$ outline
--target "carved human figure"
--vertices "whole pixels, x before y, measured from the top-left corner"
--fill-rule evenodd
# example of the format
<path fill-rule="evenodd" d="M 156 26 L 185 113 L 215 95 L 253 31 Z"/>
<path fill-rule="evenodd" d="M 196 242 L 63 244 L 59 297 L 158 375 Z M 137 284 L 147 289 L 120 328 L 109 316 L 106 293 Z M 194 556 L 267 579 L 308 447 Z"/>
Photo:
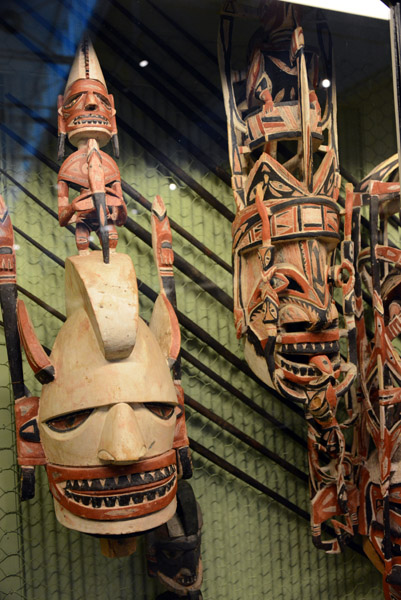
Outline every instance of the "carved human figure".
<path fill-rule="evenodd" d="M 80 254 L 88 253 L 90 232 L 97 232 L 103 248 L 105 262 L 108 262 L 108 247 L 114 252 L 119 238 L 115 226 L 125 224 L 127 213 L 122 193 L 120 173 L 114 159 L 99 149 L 112 140 L 115 153 L 118 157 L 117 131 L 113 96 L 108 93 L 101 69 L 91 42 L 84 38 L 79 45 L 63 96 L 59 96 L 58 103 L 59 158 L 63 158 L 65 140 L 67 136 L 71 144 L 79 149 L 68 157 L 61 166 L 58 177 L 58 191 L 59 221 L 61 226 L 76 222 L 76 242 Z M 69 203 L 69 188 L 80 189 L 80 194 Z"/>

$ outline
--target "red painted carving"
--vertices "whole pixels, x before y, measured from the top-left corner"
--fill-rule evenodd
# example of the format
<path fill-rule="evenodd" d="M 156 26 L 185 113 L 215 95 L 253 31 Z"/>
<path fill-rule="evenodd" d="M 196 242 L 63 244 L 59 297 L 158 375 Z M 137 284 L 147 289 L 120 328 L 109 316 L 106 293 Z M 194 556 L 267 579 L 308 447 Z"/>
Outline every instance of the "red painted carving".
<path fill-rule="evenodd" d="M 66 159 L 60 169 L 58 180 L 59 221 L 61 226 L 76 222 L 76 241 L 79 252 L 83 254 L 88 252 L 90 232 L 94 231 L 98 234 L 103 250 L 104 261 L 109 263 L 109 247 L 113 252 L 117 246 L 118 236 L 115 225 L 124 225 L 127 213 L 122 194 L 120 174 L 116 164 L 109 156 L 101 151 L 100 147 L 117 138 L 114 102 L 112 94 L 108 94 L 104 79 L 90 42 L 84 40 L 79 47 L 64 94 L 58 98 L 58 123 L 61 148 L 58 156 L 64 155 L 64 142 L 66 135 L 73 145 L 78 147 L 77 151 Z M 69 187 L 79 186 L 80 194 L 69 204 Z"/>
<path fill-rule="evenodd" d="M 368 538 L 364 546 L 369 556 L 373 556 L 383 574 L 383 587 L 386 600 L 401 599 L 401 569 L 400 532 L 401 476 L 400 468 L 401 434 L 401 362 L 399 340 L 401 329 L 401 251 L 390 246 L 388 236 L 388 220 L 395 214 L 399 214 L 400 184 L 391 180 L 398 172 L 398 162 L 396 157 L 391 157 L 380 165 L 361 182 L 356 191 L 354 204 L 355 222 L 359 229 L 360 206 L 369 205 L 370 221 L 370 248 L 358 248 L 357 293 L 357 313 L 358 355 L 360 374 L 361 415 L 356 427 L 357 453 L 360 466 L 356 477 L 360 495 L 359 518 L 359 532 Z M 372 299 L 373 321 L 373 337 L 369 342 L 365 325 L 362 293 L 364 289 Z"/>
<path fill-rule="evenodd" d="M 341 266 L 334 267 L 334 253 L 340 241 L 340 207 L 338 203 L 340 180 L 338 165 L 334 79 L 325 94 L 323 112 L 317 95 L 318 73 L 318 57 L 306 47 L 303 32 L 299 22 L 299 7 L 273 0 L 265 0 L 254 13 L 235 2 L 227 2 L 223 10 L 219 50 L 220 64 L 228 128 L 232 184 L 237 211 L 233 225 L 234 315 L 238 337 L 244 337 L 245 356 L 250 366 L 259 377 L 285 397 L 303 405 L 307 419 L 310 474 L 312 535 L 315 544 L 329 552 L 338 552 L 356 527 L 357 495 L 353 480 L 352 461 L 347 452 L 342 427 L 336 417 L 339 401 L 344 397 L 348 416 L 352 417 L 354 408 L 350 392 L 356 373 L 354 273 L 351 236 L 352 192 L 348 194 L 345 218 L 345 234 L 341 246 Z M 250 41 L 248 70 L 243 73 L 232 71 L 230 61 L 234 17 L 261 17 L 263 27 Z M 340 331 L 338 310 L 333 295 L 336 286 L 342 289 L 346 328 Z M 331 519 L 337 538 L 323 541 L 320 527 L 327 519 Z M 348 355 L 344 361 L 340 354 L 340 337 L 350 341 Z"/>

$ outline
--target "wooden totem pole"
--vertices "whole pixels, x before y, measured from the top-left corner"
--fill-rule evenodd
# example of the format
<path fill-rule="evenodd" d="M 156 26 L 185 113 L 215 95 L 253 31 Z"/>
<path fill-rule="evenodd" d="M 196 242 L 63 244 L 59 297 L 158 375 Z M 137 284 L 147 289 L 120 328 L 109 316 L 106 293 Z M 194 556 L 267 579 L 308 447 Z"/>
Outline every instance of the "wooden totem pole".
<path fill-rule="evenodd" d="M 340 180 L 338 166 L 335 83 L 331 66 L 331 39 L 325 22 L 319 20 L 318 31 L 326 77 L 331 84 L 325 93 L 323 112 L 318 99 L 318 57 L 307 49 L 299 22 L 299 7 L 274 0 L 264 0 L 254 12 L 234 1 L 226 2 L 221 21 L 219 57 L 227 120 L 232 183 L 237 212 L 233 225 L 234 317 L 238 336 L 244 339 L 245 357 L 252 370 L 266 383 L 288 399 L 303 405 L 308 423 L 312 533 L 314 544 L 330 552 L 338 552 L 356 526 L 357 499 L 342 429 L 336 417 L 339 400 L 345 397 L 347 417 L 352 417 L 355 406 L 350 390 L 356 374 L 356 363 L 351 226 L 352 210 L 352 193 L 348 199 L 345 214 L 345 236 L 341 246 L 341 265 L 335 267 L 335 252 L 340 240 L 340 207 L 338 203 Z M 249 43 L 247 71 L 234 71 L 231 67 L 231 52 L 234 21 L 240 17 L 258 17 L 262 24 Z M 339 329 L 339 314 L 333 295 L 334 286 L 342 288 L 345 328 Z M 336 539 L 322 541 L 321 525 L 330 518 L 336 533 Z M 349 341 L 349 351 L 345 361 L 340 354 L 340 337 Z"/>
<path fill-rule="evenodd" d="M 14 395 L 17 430 L 18 458 L 22 474 L 22 499 L 32 498 L 34 494 L 34 466 L 45 464 L 57 518 L 66 527 L 101 537 L 103 552 L 109 556 L 127 555 L 135 550 L 135 536 L 151 529 L 156 537 L 159 527 L 176 518 L 178 480 L 190 478 L 192 470 L 185 420 L 180 363 L 180 331 L 175 309 L 172 238 L 165 207 L 161 198 L 156 196 L 152 212 L 152 239 L 160 289 L 149 326 L 139 316 L 137 282 L 134 267 L 128 255 L 116 252 L 117 236 L 115 225 L 123 225 L 127 213 L 121 190 L 120 173 L 114 160 L 99 148 L 111 140 L 116 154 L 118 147 L 113 97 L 108 93 L 96 55 L 89 40 L 83 40 L 79 46 L 63 96 L 59 98 L 59 157 L 63 155 L 66 136 L 78 148 L 61 165 L 58 181 L 60 226 L 76 222 L 76 239 L 79 255 L 67 258 L 65 266 L 65 295 L 67 319 L 58 334 L 50 355 L 45 353 L 36 335 L 23 301 L 17 299 L 12 225 L 4 202 L 0 201 L 0 294 Z M 185 552 L 176 551 L 174 576 L 170 588 L 181 597 L 201 599 L 202 570 L 198 552 L 194 576 L 188 576 L 185 566 Z M 40 398 L 31 397 L 23 382 L 20 342 L 37 379 L 43 384 Z M 103 251 L 89 251 L 89 235 L 93 231 L 98 233 Z M 199 512 L 196 504 L 180 512 L 197 520 Z M 78 189 L 78 196 L 69 202 L 69 188 Z M 173 536 L 169 540 L 172 551 L 179 543 Z"/>

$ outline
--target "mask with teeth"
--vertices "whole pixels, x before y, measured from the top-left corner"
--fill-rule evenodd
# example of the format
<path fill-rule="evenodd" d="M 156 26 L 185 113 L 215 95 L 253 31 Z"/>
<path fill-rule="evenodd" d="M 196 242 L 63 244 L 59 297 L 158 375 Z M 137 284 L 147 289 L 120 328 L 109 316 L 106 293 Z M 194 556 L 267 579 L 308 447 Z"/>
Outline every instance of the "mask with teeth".
<path fill-rule="evenodd" d="M 305 49 L 302 29 L 298 26 L 296 8 L 272 1 L 263 4 L 263 27 L 252 37 L 248 70 L 241 82 L 228 79 L 232 24 L 222 26 L 221 52 L 223 84 L 230 130 L 232 179 L 237 212 L 233 227 L 234 307 L 237 335 L 244 338 L 246 358 L 250 366 L 261 379 L 290 399 L 307 404 L 309 396 L 339 378 L 340 368 L 338 315 L 332 292 L 331 270 L 334 251 L 339 242 L 340 209 L 337 202 L 340 182 L 335 141 L 335 115 L 326 121 L 326 132 L 321 122 L 321 109 L 314 89 L 317 81 L 317 57 Z M 332 143 L 321 147 L 323 158 L 314 159 L 314 152 L 322 144 L 325 134 Z M 321 357 L 322 361 L 313 361 L 312 357 Z M 331 96 L 326 99 L 330 107 Z"/>
<path fill-rule="evenodd" d="M 236 212 L 233 224 L 234 315 L 237 333 L 244 341 L 245 359 L 258 378 L 287 398 L 304 406 L 308 423 L 313 540 L 317 546 L 332 552 L 340 551 L 339 539 L 322 542 L 320 534 L 321 524 L 326 518 L 345 514 L 355 503 L 347 504 L 347 479 L 344 436 L 336 419 L 338 398 L 348 391 L 356 373 L 356 363 L 340 361 L 340 334 L 337 309 L 333 294 L 334 285 L 343 287 L 344 315 L 350 330 L 354 328 L 352 243 L 348 229 L 352 213 L 352 204 L 348 205 L 347 240 L 343 242 L 341 268 L 334 267 L 336 249 L 340 240 L 340 208 L 338 202 L 340 179 L 338 163 L 335 103 L 332 86 L 320 94 L 318 87 L 318 57 L 306 48 L 302 29 L 298 24 L 299 8 L 273 0 L 261 2 L 253 17 L 262 18 L 262 26 L 251 39 L 247 71 L 235 71 L 230 64 L 234 17 L 252 16 L 251 8 L 233 7 L 229 1 L 222 17 L 219 56 L 229 135 L 229 152 Z M 326 26 L 320 24 L 320 42 L 331 38 Z M 325 61 L 326 76 L 332 80 L 331 62 Z M 330 57 L 330 50 L 322 47 L 322 56 Z M 354 530 L 347 514 L 347 532 Z M 325 110 L 321 111 L 318 94 L 325 103 Z"/>
<path fill-rule="evenodd" d="M 38 414 L 40 435 L 47 462 L 47 473 L 58 519 L 66 526 L 92 534 L 117 535 L 142 531 L 162 523 L 174 514 L 177 479 L 176 458 L 173 446 L 176 422 L 177 397 L 167 363 L 154 332 L 138 317 L 136 278 L 131 261 L 127 255 L 117 254 L 113 257 L 113 275 L 102 262 L 98 252 L 87 256 L 70 257 L 66 263 L 66 296 L 67 320 L 58 335 L 50 358 L 56 373 L 55 380 L 43 387 Z M 109 301 L 101 291 L 105 288 L 112 290 L 113 303 Z M 92 281 L 96 271 L 98 281 Z"/>
<path fill-rule="evenodd" d="M 173 290 L 171 235 L 163 201 L 159 197 L 154 204 L 157 224 L 154 229 L 154 247 L 159 248 L 161 234 L 170 241 L 168 260 L 155 252 L 161 289 L 149 326 L 138 316 L 138 292 L 135 272 L 130 256 L 114 252 L 110 264 L 103 263 L 101 251 L 66 259 L 66 321 L 58 334 L 49 358 L 39 344 L 22 301 L 18 306 L 18 321 L 21 340 L 31 366 L 43 385 L 38 408 L 37 403 L 17 417 L 20 438 L 38 444 L 39 435 L 44 454 L 37 456 L 40 464 L 45 464 L 58 520 L 67 527 L 103 537 L 135 534 L 162 525 L 175 514 L 177 479 L 191 476 L 190 459 L 183 407 L 183 392 L 179 382 L 180 332 L 176 315 L 165 290 Z M 175 371 L 174 383 L 169 369 Z"/>
<path fill-rule="evenodd" d="M 66 135 L 73 146 L 77 146 L 89 139 L 95 139 L 101 147 L 107 144 L 112 138 L 117 142 L 117 131 L 113 96 L 108 93 L 105 81 L 96 55 L 90 40 L 83 39 L 78 48 L 65 89 L 64 95 L 58 97 L 58 118 L 59 140 L 62 147 L 59 152 L 59 158 L 64 155 L 64 142 Z"/>
<path fill-rule="evenodd" d="M 202 520 L 202 514 L 191 487 L 187 481 L 179 481 L 177 495 L 177 511 L 173 518 L 165 524 L 146 535 L 147 548 L 148 571 L 151 576 L 157 576 L 159 580 L 169 591 L 177 593 L 177 597 L 201 599 L 200 590 L 203 575 L 200 551 Z"/>

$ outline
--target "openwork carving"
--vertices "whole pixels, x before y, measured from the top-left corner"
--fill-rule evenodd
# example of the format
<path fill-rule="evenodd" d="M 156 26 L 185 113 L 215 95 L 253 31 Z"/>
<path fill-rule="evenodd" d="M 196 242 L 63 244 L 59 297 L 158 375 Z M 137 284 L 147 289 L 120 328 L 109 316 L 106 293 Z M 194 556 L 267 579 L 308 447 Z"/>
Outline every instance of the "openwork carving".
<path fill-rule="evenodd" d="M 361 465 L 358 474 L 358 483 L 360 495 L 359 520 L 359 532 L 367 538 L 364 545 L 365 551 L 382 572 L 385 599 L 401 599 L 401 553 L 400 534 L 401 528 L 400 505 L 401 501 L 400 442 L 401 414 L 400 410 L 401 390 L 401 359 L 400 354 L 401 306 L 401 251 L 389 242 L 390 218 L 399 213 L 400 199 L 400 182 L 392 181 L 398 173 L 398 157 L 391 157 L 380 165 L 361 182 L 355 193 L 354 236 L 358 241 L 360 224 L 360 210 L 364 205 L 369 207 L 370 244 L 367 248 L 358 247 L 358 268 L 356 274 L 356 286 L 358 349 L 358 359 L 360 367 L 360 382 L 361 416 L 357 427 L 358 457 Z M 373 322 L 373 336 L 370 340 L 366 323 Z M 371 308 L 363 302 L 371 298 Z"/>
<path fill-rule="evenodd" d="M 323 111 L 318 99 L 318 57 L 306 47 L 297 7 L 277 1 L 265 1 L 254 12 L 234 2 L 225 3 L 221 23 L 220 46 L 220 65 L 228 125 L 229 151 L 234 195 L 237 211 L 233 225 L 234 315 L 238 338 L 243 336 L 246 359 L 252 369 L 261 379 L 288 399 L 302 404 L 307 418 L 312 506 L 311 524 L 314 543 L 330 552 L 338 552 L 345 539 L 355 529 L 357 503 L 341 427 L 336 418 L 339 399 L 346 396 L 346 408 L 350 416 L 353 410 L 350 389 L 356 374 L 356 352 L 350 350 L 344 360 L 340 354 L 340 338 L 353 342 L 355 335 L 353 286 L 354 274 L 351 234 L 352 194 L 348 198 L 345 214 L 345 235 L 341 247 L 341 264 L 335 267 L 335 252 L 340 240 L 340 206 L 338 202 L 340 182 L 337 147 L 335 89 L 330 60 L 331 40 L 324 22 L 319 23 L 318 34 L 326 61 L 324 67 L 331 83 L 326 92 Z M 230 64 L 233 26 L 236 17 L 258 17 L 262 25 L 250 40 L 246 72 L 233 71 Z M 321 541 L 321 525 L 326 519 L 344 515 L 344 522 L 332 521 L 338 537 L 334 541 Z M 345 326 L 340 329 L 338 308 L 333 295 L 336 286 L 342 289 Z"/>

